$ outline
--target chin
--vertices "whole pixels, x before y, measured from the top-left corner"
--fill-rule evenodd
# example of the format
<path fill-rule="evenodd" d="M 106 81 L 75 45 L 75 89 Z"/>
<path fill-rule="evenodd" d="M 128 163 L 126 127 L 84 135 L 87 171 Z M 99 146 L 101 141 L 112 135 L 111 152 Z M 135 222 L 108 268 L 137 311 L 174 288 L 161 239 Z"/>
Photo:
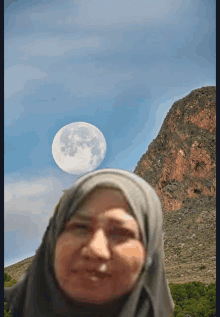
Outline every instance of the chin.
<path fill-rule="evenodd" d="M 84 296 L 75 295 L 66 293 L 71 300 L 78 303 L 96 304 L 101 304 L 99 305 L 106 303 L 115 299 L 115 297 L 111 296 L 105 298 L 97 296 L 97 297 Z"/>

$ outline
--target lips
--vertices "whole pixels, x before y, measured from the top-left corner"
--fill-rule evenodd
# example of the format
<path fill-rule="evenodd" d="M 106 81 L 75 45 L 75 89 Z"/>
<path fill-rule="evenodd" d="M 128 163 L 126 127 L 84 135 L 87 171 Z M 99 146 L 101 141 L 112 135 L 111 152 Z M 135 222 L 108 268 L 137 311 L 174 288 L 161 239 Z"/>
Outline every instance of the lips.
<path fill-rule="evenodd" d="M 107 278 L 111 278 L 112 275 L 107 273 L 100 272 L 95 270 L 86 269 L 83 269 L 79 270 L 74 270 L 71 272 L 80 274 L 80 276 L 85 276 L 83 277 L 89 278 L 95 281 L 99 279 L 99 280 L 102 279 Z"/>
<path fill-rule="evenodd" d="M 101 272 L 94 270 L 86 270 L 87 273 L 88 271 L 88 273 L 98 277 L 99 278 L 103 279 L 104 278 L 108 277 L 109 279 L 111 276 L 111 274 Z"/>

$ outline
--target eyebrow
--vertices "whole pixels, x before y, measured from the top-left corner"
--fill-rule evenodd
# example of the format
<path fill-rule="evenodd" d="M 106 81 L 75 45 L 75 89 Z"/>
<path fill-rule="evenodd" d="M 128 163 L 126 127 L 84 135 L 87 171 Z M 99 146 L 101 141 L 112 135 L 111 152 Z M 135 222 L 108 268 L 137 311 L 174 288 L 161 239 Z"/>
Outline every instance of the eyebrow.
<path fill-rule="evenodd" d="M 96 217 L 85 215 L 80 214 L 76 214 L 71 220 L 69 220 L 67 224 L 66 223 L 67 228 L 73 224 L 74 224 L 75 221 L 79 220 L 90 221 L 96 219 Z M 110 222 L 115 224 L 122 225 L 126 224 L 126 222 L 122 220 L 120 220 L 113 218 L 109 217 L 111 218 L 107 218 L 111 221 Z M 136 234 L 135 230 L 129 228 L 129 230 L 130 230 Z M 140 233 L 138 233 L 138 239 L 140 239 Z"/>
<path fill-rule="evenodd" d="M 92 216 L 86 215 L 79 214 L 75 215 L 71 220 L 68 221 L 71 223 L 75 221 L 76 220 L 81 220 L 90 221 L 95 219 L 97 218 Z M 126 221 L 122 220 L 120 220 L 110 217 L 107 218 L 110 222 L 120 225 L 126 224 Z"/>

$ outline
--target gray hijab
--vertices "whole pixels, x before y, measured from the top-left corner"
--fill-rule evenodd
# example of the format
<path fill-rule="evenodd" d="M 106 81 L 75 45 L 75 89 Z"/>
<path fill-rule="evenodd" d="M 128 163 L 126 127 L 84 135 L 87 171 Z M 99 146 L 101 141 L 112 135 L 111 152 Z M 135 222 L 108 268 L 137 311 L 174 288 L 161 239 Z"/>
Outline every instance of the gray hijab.
<path fill-rule="evenodd" d="M 119 169 L 114 169 L 108 168 L 88 173 L 81 177 L 75 182 L 74 186 L 64 193 L 55 209 L 54 215 L 50 220 L 40 246 L 37 251 L 32 264 L 17 284 L 12 287 L 4 289 L 4 297 L 12 313 L 12 316 L 26 317 L 55 316 L 72 316 L 76 317 L 81 316 L 101 316 L 104 311 L 104 316 L 125 317 L 146 317 L 150 316 L 159 317 L 168 317 L 173 315 L 174 309 L 174 305 L 166 277 L 164 264 L 163 233 L 162 227 L 163 223 L 163 217 L 161 203 L 155 191 L 148 183 L 138 176 L 131 172 Z M 130 293 L 124 296 L 115 304 L 111 308 L 104 305 L 91 308 L 85 306 L 77 307 L 74 303 L 63 297 L 57 284 L 54 274 L 54 255 L 56 240 L 63 230 L 66 223 L 76 211 L 78 206 L 87 195 L 90 192 L 97 186 L 116 188 L 121 190 L 129 203 L 140 227 L 144 243 L 147 250 L 147 259 L 136 286 Z"/>

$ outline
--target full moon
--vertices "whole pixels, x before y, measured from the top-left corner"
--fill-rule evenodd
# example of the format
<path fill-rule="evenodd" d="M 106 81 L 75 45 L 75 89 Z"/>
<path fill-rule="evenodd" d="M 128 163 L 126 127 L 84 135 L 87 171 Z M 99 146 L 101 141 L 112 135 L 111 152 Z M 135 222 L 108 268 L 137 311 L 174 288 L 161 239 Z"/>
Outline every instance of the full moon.
<path fill-rule="evenodd" d="M 65 126 L 58 131 L 53 140 L 52 147 L 52 154 L 54 159 L 56 163 L 60 168 L 66 172 L 71 174 L 80 175 L 91 171 L 98 167 L 104 159 L 106 152 L 106 142 L 104 137 L 101 131 L 96 127 L 90 124 L 83 122 L 75 122 Z"/>

